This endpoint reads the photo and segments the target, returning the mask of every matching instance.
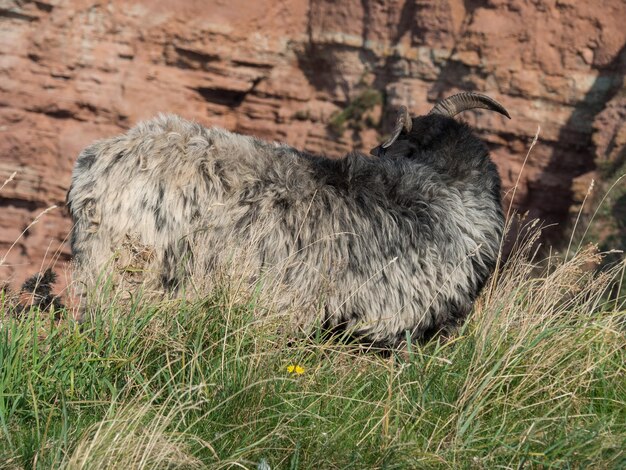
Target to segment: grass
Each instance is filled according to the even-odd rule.
[[[622,162],[620,166],[613,167],[610,171],[606,168],[599,170],[603,178],[599,184],[601,188],[596,199],[592,204],[590,214],[577,232],[575,225],[572,231],[571,240],[575,241],[579,246],[591,240],[598,242],[600,249],[609,253],[602,259],[602,269],[606,269],[624,262],[624,254],[623,249],[626,245],[626,184],[626,163]],[[626,292],[626,277],[623,277],[621,284],[617,286],[622,292]],[[611,250],[617,247],[623,250]]]
[[[226,282],[202,301],[148,302],[136,297],[131,304],[112,301],[93,310],[91,322],[80,325],[35,312],[21,322],[5,314],[0,327],[0,468],[16,469],[27,468],[263,468],[260,461],[274,468],[388,468],[626,468],[626,347],[624,299],[607,297],[610,285],[623,274],[624,265],[595,275],[585,268],[600,256],[591,248],[581,249],[564,261],[555,256],[533,261],[531,238],[518,249],[484,291],[466,325],[453,338],[409,346],[386,355],[334,339],[287,337],[280,333],[283,317],[261,320],[272,308]]]
[[[376,106],[382,104],[383,100],[382,94],[376,90],[371,88],[367,88],[361,92],[341,111],[334,114],[329,121],[328,126],[333,133],[337,135],[342,135],[347,125],[350,129],[361,130],[365,128],[377,128],[380,123],[375,121],[373,117],[369,112]]]

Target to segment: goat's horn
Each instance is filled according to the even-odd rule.
[[[438,102],[428,114],[435,114],[452,117],[461,112],[476,108],[480,108],[492,110],[504,115],[510,119],[510,116],[504,107],[495,100],[487,96],[478,93],[468,92],[462,92],[449,97]]]
[[[409,113],[407,106],[401,106],[398,111],[395,125],[391,136],[386,142],[382,144],[382,148],[387,148],[393,144],[403,130],[407,133],[411,131],[412,125],[412,120]]]

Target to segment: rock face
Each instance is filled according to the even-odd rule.
[[[502,102],[514,118],[509,122],[492,113],[465,113],[464,118],[478,129],[491,148],[513,207],[562,225],[581,202],[598,166],[622,164],[626,146],[626,87],[626,2],[611,0],[602,3],[567,0],[345,0],[229,0],[139,0],[134,2],[81,0],[0,1],[0,185],[16,171],[15,178],[0,190],[0,279],[13,278],[17,281],[57,260],[68,261],[70,252],[65,240],[71,224],[63,206],[74,160],[81,149],[95,139],[115,134],[159,112],[172,112],[200,122],[287,143],[336,157],[354,148],[369,151],[389,129],[396,107],[406,103],[416,115],[428,111],[435,100],[461,90],[481,91]],[[520,174],[528,148],[539,124],[542,129],[539,141]],[[34,219],[51,205],[57,205],[30,226]]]

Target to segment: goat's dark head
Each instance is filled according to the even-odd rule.
[[[434,140],[440,141],[439,137],[454,125],[452,118],[457,114],[463,111],[478,108],[488,109],[504,115],[510,119],[510,115],[503,106],[493,99],[481,94],[470,92],[463,92],[449,97],[438,102],[426,116],[411,117],[406,106],[400,107],[394,128],[390,137],[387,141],[371,150],[371,154],[378,157],[408,155],[416,145],[421,148],[431,146]]]

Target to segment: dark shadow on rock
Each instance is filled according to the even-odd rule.
[[[412,35],[415,35],[415,22],[418,9],[417,0],[405,0],[399,18],[399,23],[393,41],[395,45],[399,42],[403,35],[410,31]]]
[[[569,211],[573,203],[572,183],[575,178],[596,169],[596,149],[592,139],[593,135],[593,123],[597,116],[616,95],[621,90],[626,71],[626,43],[610,63],[597,69],[599,73],[592,86],[583,99],[576,104],[572,113],[561,129],[549,163],[543,171],[542,178],[552,179],[558,174],[558,184],[553,192],[541,191],[541,185],[536,188],[529,188],[529,199],[525,201],[528,206],[540,206],[549,200],[549,205],[545,212],[546,222],[559,224],[548,234],[550,239],[558,240],[567,233],[570,216]]]
[[[333,58],[336,54],[344,52],[356,53],[366,72],[375,73],[375,81],[372,87],[377,90],[380,83],[380,70],[376,67],[377,57],[373,51],[359,47],[334,43],[328,44],[320,44],[310,41],[299,50],[296,50],[296,58],[298,62],[298,66],[305,76],[310,84],[317,91],[328,94],[337,106],[344,108],[350,104],[351,99],[355,98],[354,91],[363,88],[362,86],[352,83],[337,70],[336,64]],[[331,140],[337,140],[337,135],[327,128],[327,137]],[[341,94],[347,98],[345,100],[332,98],[337,94],[337,90],[341,90]],[[351,137],[353,141],[358,142],[359,137],[358,133],[354,133]]]
[[[570,216],[569,212],[573,202],[572,184],[575,178],[596,169],[595,148],[592,138],[593,134],[593,124],[596,117],[616,95],[621,88],[626,71],[626,44],[610,63],[597,69],[599,73],[592,86],[581,101],[575,104],[573,112],[559,132],[558,139],[553,145],[553,151],[549,162],[535,183],[530,181],[526,197],[519,205],[521,212],[532,208],[531,217],[539,216],[545,229],[543,240],[553,244],[558,244],[565,234]],[[429,98],[435,100],[446,96],[452,88],[460,88],[466,91],[478,91],[472,82],[467,81],[467,76],[474,75],[478,72],[459,62],[449,59],[441,70],[439,76],[430,89]],[[489,144],[490,150],[494,151],[494,144]],[[533,136],[529,136],[528,142],[529,146]]]
[[[626,248],[626,193],[618,198],[615,202],[612,209],[612,215],[615,221],[620,232],[618,236],[619,238],[619,247]]]

